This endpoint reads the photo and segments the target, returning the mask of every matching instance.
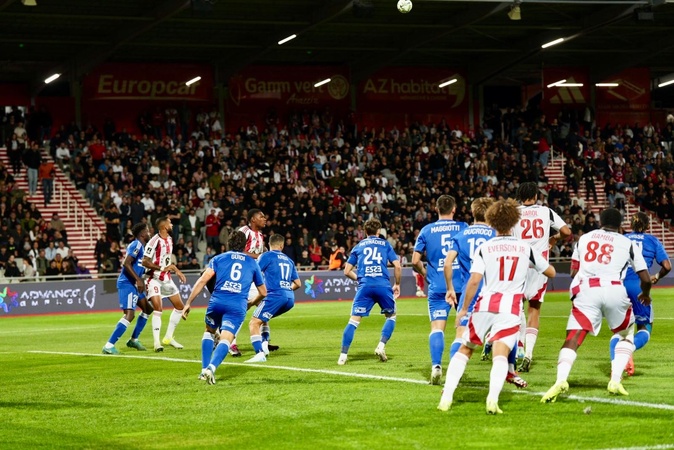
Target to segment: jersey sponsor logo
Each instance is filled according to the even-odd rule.
[[[215,320],[208,315],[205,316],[205,321],[208,326],[212,328],[214,328],[216,325]]]
[[[222,322],[221,329],[227,328],[232,329],[236,329],[231,321],[227,320],[226,320]]]
[[[354,308],[354,313],[357,314],[363,314],[367,312],[367,309],[364,307],[358,307]]]
[[[267,312],[266,312],[262,314],[262,317],[268,320],[270,320],[274,317],[273,316],[271,313]]]
[[[229,281],[225,281],[221,287],[220,290],[234,293],[238,293],[242,292],[243,285],[240,283]]]

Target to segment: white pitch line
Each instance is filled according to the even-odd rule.
[[[659,444],[661,445],[647,446],[631,447],[613,448],[601,449],[604,450],[657,450],[674,449],[674,444]]]
[[[274,365],[225,362],[222,365],[238,366],[263,369],[273,369],[308,373],[312,373],[368,379],[399,382],[423,385],[428,385],[427,381],[423,380],[357,373],[320,369],[301,368],[288,366],[278,366]],[[171,362],[194,363],[201,363],[201,360],[184,359],[153,356],[129,355],[105,355],[101,353],[88,353],[66,352],[42,351],[34,350],[26,353],[41,354],[100,357],[111,358],[124,358],[167,361]],[[590,402],[639,407],[674,411],[674,405],[642,402],[618,399],[595,397],[583,397],[575,395],[570,395],[566,398],[580,402]],[[513,390],[512,393],[541,397],[546,393],[543,392],[536,392],[517,390]]]

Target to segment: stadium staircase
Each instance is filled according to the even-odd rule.
[[[639,211],[645,212],[650,218],[650,228],[648,232],[656,237],[663,243],[670,258],[674,255],[674,232],[671,231],[668,225],[661,220],[652,212],[641,208],[633,203],[633,198],[628,195],[625,210],[623,225],[623,229],[627,232],[631,231],[630,223],[630,219],[632,215]],[[557,156],[550,162],[545,170],[549,185],[556,183],[559,188],[567,185],[566,179],[564,175],[564,167],[566,159],[562,156]],[[609,203],[602,185],[597,184],[597,202],[587,200],[586,192],[584,182],[581,181],[578,194],[580,198],[585,199],[586,205],[589,205],[592,212],[599,214],[602,210],[608,207]]]
[[[105,223],[71,181],[68,176],[56,163],[55,166],[54,189],[51,203],[45,207],[41,183],[38,184],[38,189],[35,195],[29,196],[27,169],[23,167],[20,174],[16,177],[16,188],[23,190],[29,202],[35,203],[45,221],[49,222],[56,211],[66,227],[68,246],[72,249],[74,254],[93,273],[97,273],[94,252],[97,239],[106,231]],[[11,165],[5,148],[0,148],[0,160],[11,172]],[[43,159],[53,161],[52,156],[43,151],[42,155]]]

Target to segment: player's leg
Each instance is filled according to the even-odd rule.
[[[361,288],[356,293],[352,306],[351,315],[343,333],[341,351],[338,360],[338,365],[344,365],[346,362],[349,349],[354,337],[357,328],[362,318],[368,316],[374,304],[374,302],[368,293],[369,289],[365,288]]]
[[[152,317],[151,321],[154,345],[154,352],[162,352],[163,348],[160,337],[160,333],[162,322],[162,315],[163,309],[160,284],[156,279],[149,279],[147,283],[147,294],[153,309]]]
[[[609,327],[614,334],[618,334],[620,338],[615,347],[615,356],[611,363],[611,377],[608,387],[609,393],[619,395],[629,395],[623,387],[621,383],[623,372],[631,359],[635,349],[634,340],[634,316],[629,299],[625,297],[622,303],[616,305],[616,300],[621,294],[624,295],[624,291],[620,285],[618,290],[611,286],[610,288],[606,288],[604,313]]]
[[[138,300],[138,296],[135,287],[128,288],[127,286],[122,286],[118,285],[118,292],[120,307],[124,313],[123,317],[117,323],[110,337],[104,346],[102,352],[105,354],[117,354],[120,352],[114,347],[117,342],[126,331],[128,327],[133,320],[135,307]]]
[[[460,348],[451,358],[447,369],[445,382],[438,409],[442,411],[446,411],[450,409],[453,401],[453,395],[466,368],[468,362],[474,350],[478,345],[482,345],[482,340],[479,335],[480,332],[486,335],[487,331],[482,329],[490,324],[481,325],[479,315],[486,313],[478,313],[477,321],[475,321],[476,315],[472,315],[467,326],[463,336],[463,342]],[[472,326],[474,330],[479,330],[477,333],[472,333],[467,329]]]
[[[217,368],[223,361],[229,352],[229,348],[237,330],[240,328],[242,323],[245,318],[245,311],[233,311],[225,309],[222,317],[220,331],[220,340],[213,353],[209,364],[204,372],[205,377],[209,384],[215,384],[215,372]]]
[[[555,402],[559,395],[568,391],[568,377],[577,357],[577,350],[583,342],[588,333],[598,334],[601,327],[602,315],[600,299],[598,300],[592,296],[597,294],[599,289],[594,289],[586,288],[586,294],[581,293],[576,296],[573,304],[572,311],[567,322],[567,336],[558,356],[557,375],[556,383],[546,392],[541,401],[544,402]]]
[[[205,324],[205,331],[202,337],[201,349],[202,361],[202,368],[198,380],[208,380],[206,373],[207,368],[210,363],[213,353],[216,347],[215,342],[215,337],[222,323],[222,310],[220,305],[213,302],[209,302],[204,320]]]
[[[286,298],[276,300],[270,305],[266,305],[266,311],[262,312],[261,316],[263,321],[260,328],[260,335],[262,339],[262,350],[265,356],[268,356],[270,352],[277,351],[280,347],[276,345],[270,345],[269,340],[270,334],[269,321],[273,318],[277,317],[291,310],[294,306],[294,298]]]
[[[527,322],[524,339],[524,357],[519,368],[520,372],[529,372],[533,356],[533,352],[537,339],[540,320],[540,311],[541,307],[547,287],[547,277],[538,273],[537,271],[530,269],[527,275],[527,286],[525,296],[528,300]]]
[[[237,337],[243,325],[243,321],[241,325],[235,332],[234,337],[230,344],[229,351],[230,355],[234,357],[241,357],[242,354],[238,347],[237,342]],[[256,286],[252,284],[249,290],[248,297],[249,302],[257,298],[259,292]],[[265,330],[268,336],[270,330]]]
[[[249,323],[250,340],[256,355],[245,362],[262,362],[266,361],[266,355],[269,351],[265,352],[263,346],[263,339],[261,330],[266,320],[269,320],[273,315],[271,312],[274,308],[275,299],[268,297],[260,303],[254,311],[251,319]]]
[[[416,294],[417,297],[424,297],[424,286],[425,282],[423,276],[417,273],[415,273]]]
[[[162,342],[165,345],[170,345],[177,349],[181,349],[184,347],[174,339],[175,330],[181,319],[184,307],[178,288],[173,281],[164,282],[162,295],[166,296],[172,304],[174,308],[170,316],[165,336]]]
[[[509,372],[508,365],[508,356],[513,348],[516,348],[517,340],[517,331],[519,327],[517,325],[517,330],[508,337],[504,337],[494,342],[492,346],[492,368],[490,372],[490,379],[489,390],[486,402],[486,410],[488,414],[501,414],[502,412],[498,405],[499,397]]]
[[[153,312],[152,306],[143,293],[139,298],[137,305],[141,310],[141,312],[138,316],[131,338],[126,343],[127,347],[135,349],[139,351],[145,351],[146,349],[139,340],[139,337],[148,321],[148,318]]]
[[[383,326],[380,340],[374,352],[379,358],[381,362],[386,362],[388,359],[386,354],[385,347],[394,332],[396,321],[396,304],[392,292],[377,292],[377,302],[381,308],[381,313],[385,315],[386,319]]]
[[[516,337],[515,342],[512,348],[508,354],[508,371],[506,379],[507,382],[514,385],[518,388],[523,389],[527,387],[528,383],[520,376],[516,370],[517,361],[518,345],[518,340]],[[519,337],[519,332],[516,336]]]
[[[445,341],[445,332],[447,320],[449,314],[450,306],[445,300],[444,295],[434,294],[428,301],[429,314],[431,329],[429,336],[429,346],[431,362],[431,373],[430,384],[435,385],[439,384],[442,376],[442,358],[444,353]],[[460,345],[456,345],[457,350]]]

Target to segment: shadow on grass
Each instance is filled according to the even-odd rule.
[[[25,401],[0,401],[0,408],[32,409],[47,410],[55,410],[76,408],[79,409],[86,409],[101,408],[102,406],[96,403],[76,402],[65,402],[61,401],[55,402]]]

